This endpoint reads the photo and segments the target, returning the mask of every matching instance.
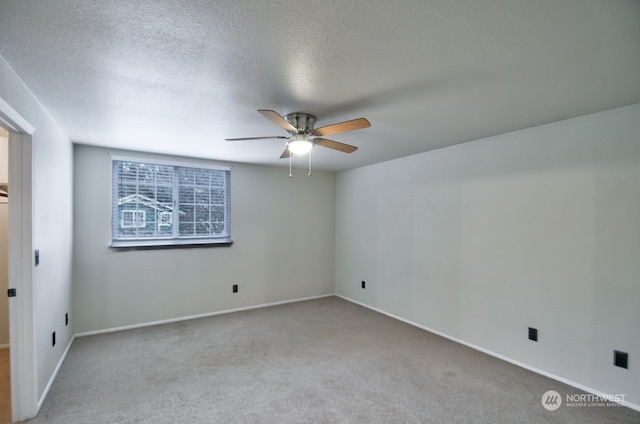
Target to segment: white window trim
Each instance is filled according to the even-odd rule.
[[[174,166],[197,168],[217,170],[230,171],[232,166],[213,163],[203,163],[193,160],[186,160],[178,158],[172,160],[162,159],[158,159],[151,157],[127,156],[125,155],[110,155],[111,162],[116,161],[147,163],[151,163],[159,165]]]

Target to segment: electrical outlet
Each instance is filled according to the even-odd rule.
[[[614,350],[614,366],[620,367],[623,368],[628,369],[628,354],[629,353],[620,351]]]
[[[529,327],[528,330],[528,339],[534,341],[538,342],[538,330],[535,328]]]
[[[361,281],[361,288],[364,289],[366,288],[366,283],[363,279],[363,281]]]
[[[233,293],[237,293],[238,291],[238,284],[234,284],[233,287]]]

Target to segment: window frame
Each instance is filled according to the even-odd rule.
[[[110,155],[110,185],[111,189],[110,202],[110,242],[109,247],[116,248],[164,248],[196,246],[230,246],[233,242],[231,238],[231,171],[232,167],[218,164],[205,164],[193,161],[173,160],[167,160],[135,156],[126,156]],[[226,232],[220,237],[210,236],[198,236],[188,237],[179,235],[179,213],[167,212],[159,212],[155,224],[157,230],[162,225],[168,225],[159,219],[159,215],[163,213],[173,214],[171,224],[175,230],[172,235],[164,237],[134,238],[130,239],[118,238],[115,232],[115,221],[121,222],[120,216],[116,217],[118,208],[117,184],[119,183],[119,178],[114,172],[115,162],[125,162],[174,167],[174,179],[178,172],[176,168],[182,168],[212,170],[225,172],[224,207]],[[174,180],[173,187],[172,208],[177,208],[179,204],[179,190],[181,186],[179,181]]]

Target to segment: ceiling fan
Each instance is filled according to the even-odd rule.
[[[358,147],[323,138],[325,136],[360,129],[367,128],[371,126],[370,122],[364,118],[360,118],[333,124],[314,129],[316,118],[314,115],[299,112],[287,114],[283,117],[275,111],[262,109],[257,111],[271,121],[292,135],[288,136],[273,136],[238,138],[228,138],[227,141],[237,141],[267,139],[287,139],[286,148],[279,158],[291,158],[292,155],[302,155],[308,152],[315,146],[321,146],[347,153],[353,153]]]

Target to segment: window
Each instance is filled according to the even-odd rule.
[[[185,166],[167,163],[140,162],[133,160],[112,159],[112,247],[192,244],[230,244],[229,200],[230,172],[229,168],[215,167],[210,168]]]
[[[159,218],[158,225],[161,226],[171,226],[172,224],[172,212],[160,212],[159,214]]]
[[[120,224],[122,228],[141,227],[145,227],[146,217],[146,210],[123,210],[121,215],[122,219]]]

